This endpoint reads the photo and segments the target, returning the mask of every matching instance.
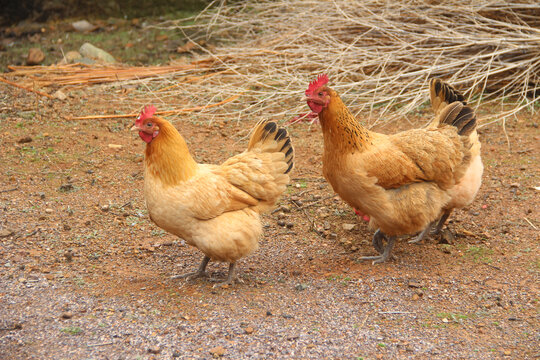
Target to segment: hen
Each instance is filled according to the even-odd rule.
[[[476,118],[473,110],[457,101],[444,107],[435,119],[433,127],[422,129],[414,129],[390,135],[370,131],[358,123],[336,92],[327,86],[328,76],[322,75],[311,83],[306,91],[307,103],[311,110],[318,114],[324,138],[323,174],[336,193],[351,206],[370,217],[370,227],[378,229],[373,238],[373,245],[380,254],[376,256],[368,256],[361,258],[376,263],[387,261],[397,236],[417,233],[439,218],[451,199],[448,191],[461,181],[471,162],[471,146],[469,137],[476,127]],[[386,239],[388,243],[384,247],[382,239]]]
[[[204,253],[204,258],[197,271],[179,277],[206,277],[205,269],[210,259],[230,263],[227,283],[233,283],[236,261],[258,249],[258,239],[263,231],[259,213],[271,210],[290,181],[289,174],[293,166],[294,151],[287,131],[268,121],[260,121],[254,129],[246,151],[230,158],[221,165],[199,164],[193,159],[183,138],[173,125],[162,118],[153,115],[156,110],[153,106],[144,108],[131,130],[137,130],[142,140],[146,142],[144,180],[144,194],[150,218],[157,226],[181,238]]]
[[[471,144],[471,162],[464,175],[458,183],[448,190],[451,199],[449,203],[444,207],[442,215],[437,222],[434,233],[438,235],[453,209],[468,206],[474,199],[481,185],[482,180],[483,168],[480,151],[481,146],[476,128],[469,134],[469,140]],[[432,107],[437,116],[448,104],[458,101],[466,105],[463,95],[454,88],[448,84],[439,79],[432,79],[430,83],[430,96]],[[428,225],[411,243],[419,242],[427,235],[435,223],[435,222]],[[440,124],[435,120],[430,123],[428,128],[434,129]]]

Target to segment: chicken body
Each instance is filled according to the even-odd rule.
[[[206,276],[205,269],[208,262],[214,260],[230,263],[227,283],[234,281],[234,268],[237,260],[255,251],[258,247],[258,240],[263,231],[259,214],[271,209],[285,189],[290,180],[288,174],[292,168],[294,152],[287,131],[277,127],[276,123],[264,121],[258,124],[252,134],[247,150],[229,159],[220,165],[202,164],[196,163],[190,154],[185,141],[172,124],[159,117],[145,117],[142,113],[143,121],[133,127],[147,143],[145,155],[144,192],[146,203],[151,220],[163,229],[184,239],[189,244],[196,247],[206,255],[197,271],[186,275],[190,277]]]
[[[438,218],[452,199],[448,191],[461,181],[470,163],[470,147],[468,135],[477,126],[473,110],[458,102],[453,103],[444,108],[435,120],[439,125],[434,128],[410,130],[391,135],[387,135],[369,131],[358,123],[335,91],[326,86],[327,78],[318,78],[306,92],[309,107],[319,115],[324,140],[323,173],[335,192],[350,205],[370,217],[370,227],[380,229],[374,236],[373,243],[381,255],[363,258],[381,262],[388,258],[396,237],[421,231]],[[381,238],[388,238],[388,244],[384,249],[381,244]]]

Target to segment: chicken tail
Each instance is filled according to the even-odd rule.
[[[258,123],[253,131],[248,146],[248,151],[257,150],[261,152],[267,152],[271,153],[280,152],[285,155],[285,160],[288,166],[284,173],[287,174],[291,171],[294,165],[294,150],[288,133],[286,129],[279,127],[274,121],[263,120]]]
[[[437,78],[430,79],[430,96],[432,107],[435,113],[435,114],[439,114],[446,106],[454,102],[458,101],[462,103],[463,105],[467,105],[464,96],[457,90],[452,86]]]
[[[445,107],[440,111],[439,118],[439,124],[446,124],[454,126],[458,129],[458,134],[464,136],[469,136],[472,132],[476,130],[477,122],[476,116],[474,111],[471,107],[467,106],[460,102],[456,101]]]

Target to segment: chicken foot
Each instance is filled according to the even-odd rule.
[[[210,278],[210,281],[220,283],[223,285],[233,285],[235,281],[235,277],[236,263],[232,261],[229,265],[229,270],[228,275],[226,280],[223,280],[214,278]]]
[[[440,233],[442,229],[452,210],[450,209],[445,211],[437,223],[435,230],[431,234],[436,235]],[[408,241],[410,243],[417,243],[423,240],[430,231],[432,228],[435,222],[432,222],[421,232],[419,234],[416,238],[413,239]]]
[[[364,256],[359,259],[364,260],[373,260],[373,264],[382,263],[386,261],[390,256],[392,250],[394,246],[396,238],[395,236],[388,237],[379,230],[378,229],[374,236],[373,241],[373,245],[380,254],[375,256]],[[387,239],[387,245],[382,250],[382,238]]]
[[[188,273],[187,274],[177,275],[170,277],[173,279],[185,278],[189,280],[191,280],[203,277],[208,277],[208,276],[205,271],[208,263],[211,259],[207,256],[205,256],[202,261],[197,271]]]

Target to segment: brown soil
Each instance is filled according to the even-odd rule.
[[[215,358],[363,358],[496,359],[500,358],[531,359],[540,356],[539,276],[540,272],[538,198],[538,118],[525,113],[505,123],[510,147],[499,123],[480,129],[485,170],[483,185],[474,204],[451,215],[449,244],[441,244],[435,236],[417,245],[400,241],[394,251],[395,259],[379,266],[359,261],[361,255],[372,254],[371,232],[333,192],[321,176],[322,137],[318,126],[298,125],[290,129],[297,153],[294,180],[279,205],[287,208],[263,217],[265,228],[258,252],[239,262],[239,284],[224,289],[204,280],[172,280],[170,276],[195,269],[203,255],[152,224],[147,216],[142,193],[143,142],[129,130],[133,119],[66,121],[65,116],[137,110],[112,108],[107,100],[115,95],[92,88],[78,92],[66,102],[44,100],[21,90],[2,85],[0,113],[1,172],[0,186],[0,359],[78,359]],[[175,124],[188,142],[198,161],[219,163],[247,146],[245,137],[257,119],[195,125],[187,115]],[[223,264],[211,264],[209,268],[213,276],[224,277],[228,268]],[[387,133],[399,130],[396,125],[378,129]],[[485,119],[497,116],[493,112],[480,114]],[[344,230],[343,224],[357,224],[352,230]],[[277,225],[280,217],[292,227]],[[109,148],[109,144],[121,145],[121,149]],[[412,126],[404,121],[400,129]]]

